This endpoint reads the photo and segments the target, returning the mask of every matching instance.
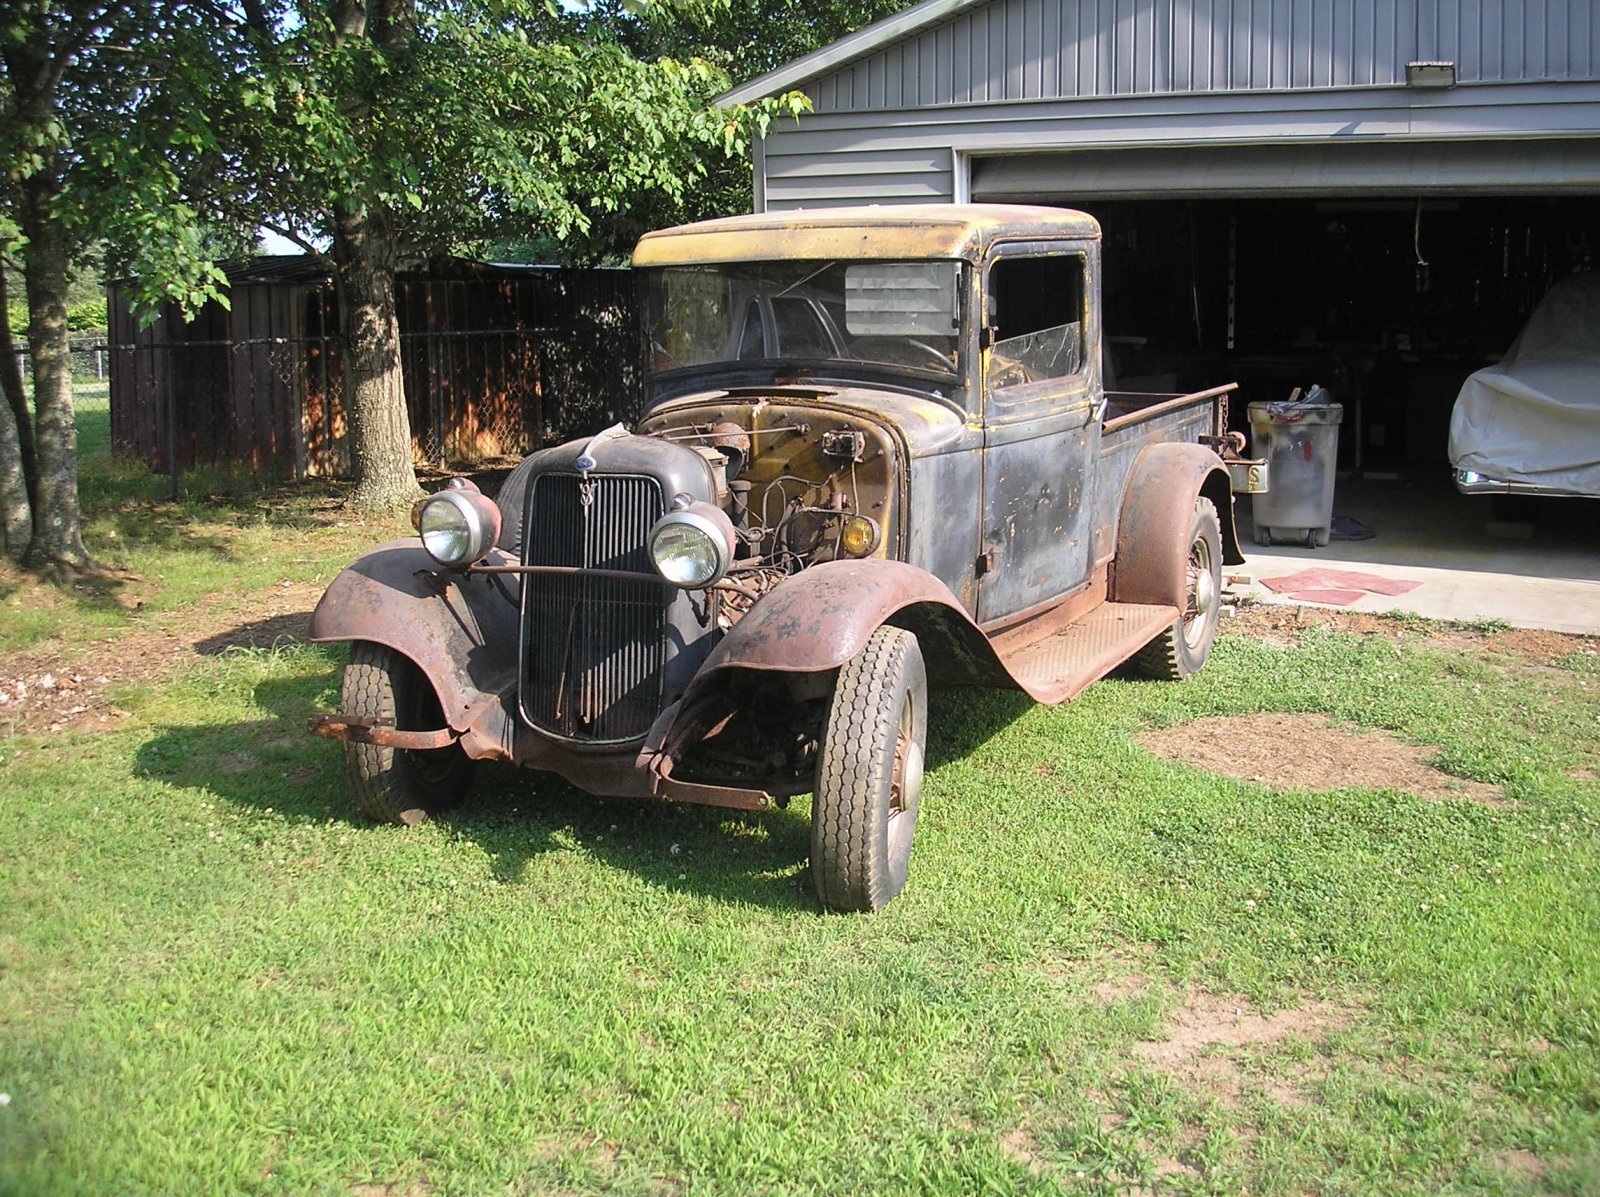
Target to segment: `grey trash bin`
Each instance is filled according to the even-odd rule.
[[[1254,456],[1268,460],[1269,491],[1254,494],[1252,510],[1256,543],[1293,542],[1313,547],[1329,543],[1339,428],[1344,410],[1320,387],[1313,387],[1304,400],[1250,403],[1248,409]]]

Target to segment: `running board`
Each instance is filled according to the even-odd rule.
[[[1025,645],[1006,652],[1003,662],[1017,683],[1038,701],[1054,704],[1072,698],[1135,654],[1178,620],[1180,611],[1173,606],[1106,602],[1066,626]]]

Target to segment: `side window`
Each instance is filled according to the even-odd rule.
[[[989,391],[1005,402],[1007,390],[1029,384],[1079,375],[1086,367],[1084,340],[1085,260],[1081,254],[1003,258],[995,261],[988,274],[988,321],[997,338],[991,348],[988,378]]]

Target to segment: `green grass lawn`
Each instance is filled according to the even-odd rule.
[[[415,830],[369,826],[350,815],[337,747],[306,735],[305,715],[335,703],[341,652],[297,646],[222,654],[165,683],[128,686],[115,731],[0,741],[0,1093],[0,1193],[19,1194],[1008,1193],[1170,1191],[1229,1193],[1600,1193],[1600,706],[1592,654],[1541,669],[1401,638],[1309,631],[1288,647],[1228,634],[1200,678],[1178,685],[1110,680],[1055,710],[1004,693],[960,692],[935,701],[923,813],[906,893],[878,916],[824,915],[806,877],[806,803],[761,817],[597,800],[551,780],[491,767],[453,818]],[[1314,712],[1436,747],[1443,768],[1503,787],[1504,807],[1367,788],[1317,793],[1230,780],[1152,755],[1134,737],[1214,713]],[[273,539],[284,528],[321,537],[316,497],[207,504],[127,513],[108,497],[96,501],[91,549],[103,553],[113,527],[179,581],[148,593],[180,619],[207,568],[215,591],[239,573],[243,617],[256,584],[321,564],[334,545]],[[1217,1047],[1184,1072],[1151,1054],[1183,1009],[1210,1001],[1268,1018],[1300,1011],[1305,1032]],[[105,610],[110,635],[146,615]]]

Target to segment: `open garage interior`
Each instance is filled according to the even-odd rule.
[[[1600,519],[1600,501],[1455,495],[1448,471],[1447,443],[1451,410],[1467,375],[1500,359],[1550,284],[1571,274],[1600,267],[1600,195],[1294,195],[1265,198],[1105,199],[1067,193],[1025,198],[1088,210],[1105,230],[1103,277],[1108,386],[1130,390],[1185,390],[1234,379],[1242,385],[1230,417],[1232,427],[1248,433],[1246,403],[1281,399],[1320,383],[1345,407],[1339,440],[1340,511],[1369,504],[1356,494],[1406,485],[1461,523],[1512,537],[1582,535]]]
[[[1237,379],[1244,401],[1286,399],[1293,388],[1324,384],[1346,408],[1340,464],[1367,471],[1414,465],[1444,468],[1450,409],[1466,375],[1499,359],[1547,288],[1561,277],[1595,266],[1600,247],[1600,204],[1596,198],[1558,197],[1146,200],[1082,200],[1063,195],[1053,201],[1095,214],[1104,228],[1104,322],[1112,353],[1111,380],[1118,389],[1194,388]],[[1235,426],[1244,429],[1245,412],[1234,412]]]

